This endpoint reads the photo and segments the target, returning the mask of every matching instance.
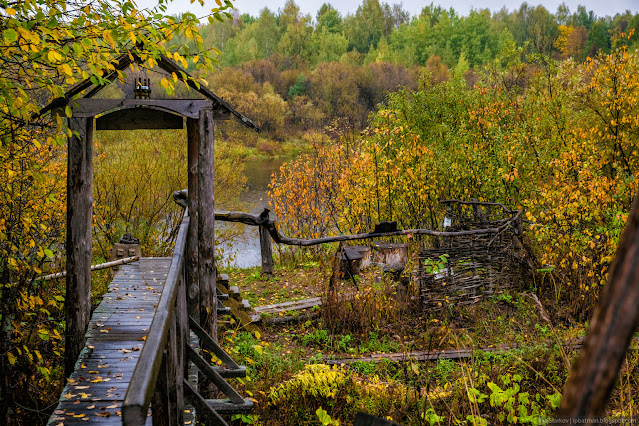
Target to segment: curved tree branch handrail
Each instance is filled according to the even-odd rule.
[[[269,209],[265,208],[259,215],[235,211],[215,210],[215,219],[221,221],[241,223],[253,226],[260,226],[267,230],[275,242],[279,244],[302,246],[311,246],[326,243],[367,239],[390,236],[413,235],[425,235],[437,237],[450,237],[491,233],[499,234],[521,218],[521,211],[508,209],[500,203],[476,203],[481,204],[499,205],[514,215],[501,225],[497,227],[458,231],[436,231],[428,229],[412,229],[387,232],[374,232],[358,234],[333,236],[310,239],[290,238],[280,234],[273,219],[269,219]],[[186,208],[187,190],[180,190],[173,194],[176,203]],[[456,200],[443,200],[450,203]]]

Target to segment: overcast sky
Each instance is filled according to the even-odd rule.
[[[544,6],[552,13],[556,12],[558,5],[565,1],[571,12],[576,11],[579,4],[584,5],[588,10],[592,10],[598,16],[614,15],[629,10],[635,13],[639,13],[639,0],[531,0],[526,3],[532,6],[540,4]],[[465,15],[472,9],[488,8],[492,11],[497,11],[505,6],[510,11],[518,9],[523,1],[509,0],[439,0],[432,3],[446,8],[453,7],[458,14]],[[303,14],[310,14],[314,18],[320,6],[324,3],[330,3],[344,15],[355,12],[363,0],[297,0],[296,4],[301,8]],[[286,0],[235,0],[234,5],[242,13],[248,13],[256,17],[263,8],[268,7],[271,11],[276,12],[285,5]],[[200,7],[198,0],[192,4],[190,0],[173,0],[169,5],[168,12],[175,14],[188,11],[192,12],[199,16],[205,15],[207,8]],[[416,16],[424,6],[430,5],[431,1],[427,0],[386,0],[386,4],[401,3],[405,10]],[[147,7],[154,4],[154,0],[137,0],[138,7]],[[213,0],[204,0],[209,9],[216,4]]]

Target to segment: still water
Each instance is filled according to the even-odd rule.
[[[245,205],[244,210],[254,214],[260,214],[266,206],[268,208],[269,201],[267,193],[272,174],[279,171],[281,164],[293,160],[289,157],[277,157],[279,158],[254,160],[246,163],[244,173],[247,178],[247,183],[245,189],[239,197],[241,202]],[[242,268],[246,268],[261,265],[261,260],[258,231],[257,227],[245,226],[245,232],[231,243],[224,244],[223,264]],[[225,226],[224,222],[217,221],[216,228]]]

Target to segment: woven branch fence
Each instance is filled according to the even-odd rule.
[[[449,305],[468,305],[508,290],[519,290],[527,275],[531,273],[526,251],[521,241],[522,233],[521,215],[519,210],[512,210],[499,203],[486,203],[475,201],[445,200],[441,202],[447,207],[444,225],[446,233],[475,230],[479,233],[445,236],[432,238],[431,248],[420,249],[419,256],[418,277],[422,307],[425,311],[441,309]]]

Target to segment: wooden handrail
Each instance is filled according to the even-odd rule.
[[[151,403],[162,362],[163,356],[172,322],[174,320],[176,300],[180,283],[183,273],[183,262],[186,245],[188,227],[190,220],[187,210],[182,221],[176,241],[173,257],[162,294],[158,303],[154,317],[145,343],[143,347],[122,405],[122,420],[124,425],[141,425],[145,424],[149,407]]]
[[[302,246],[311,246],[334,242],[368,239],[390,236],[413,235],[425,235],[437,237],[450,237],[502,232],[521,217],[521,210],[509,210],[500,203],[475,203],[473,204],[496,205],[501,206],[514,216],[510,217],[501,225],[496,227],[459,231],[436,231],[429,229],[417,229],[399,230],[387,232],[373,232],[358,234],[333,236],[311,239],[290,238],[280,234],[273,219],[269,219],[269,209],[265,208],[263,212],[257,215],[244,212],[215,210],[215,220],[242,223],[248,225],[262,227],[268,231],[273,241],[279,244]],[[187,190],[175,191],[173,196],[177,204],[185,207],[188,194]],[[452,202],[457,200],[443,200],[447,202]]]
[[[92,271],[100,270],[122,265],[134,262],[140,260],[139,256],[133,256],[99,264],[92,265],[90,269]],[[66,277],[68,271],[64,271],[56,273],[38,277],[35,279],[36,281],[40,280],[45,281]]]

